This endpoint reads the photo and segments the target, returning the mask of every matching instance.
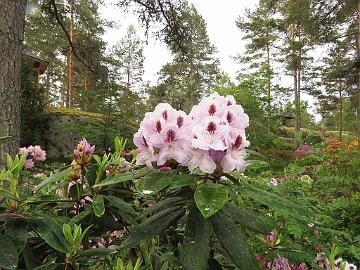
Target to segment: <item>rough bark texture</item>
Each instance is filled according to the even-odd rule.
[[[357,94],[357,140],[360,142],[360,68],[358,71],[358,75]],[[358,32],[356,36],[357,42],[357,55],[358,61],[360,58],[360,1],[358,1],[358,10],[357,14],[358,26]],[[360,151],[360,143],[359,144],[358,142],[358,148]]]
[[[11,140],[0,145],[0,167],[3,167],[3,158],[6,153],[15,153],[19,147],[20,135],[20,107],[21,91],[20,87],[21,65],[21,60],[23,48],[23,38],[25,18],[25,10],[26,0],[1,0],[0,3],[0,136],[12,136]]]

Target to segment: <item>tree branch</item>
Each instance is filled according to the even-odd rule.
[[[50,14],[52,14],[62,29],[65,34],[67,38],[72,51],[75,57],[82,63],[92,72],[93,72],[93,70],[91,66],[86,63],[83,59],[79,57],[75,49],[74,45],[72,41],[69,33],[64,25],[63,21],[60,17],[55,0],[49,0],[49,10]]]

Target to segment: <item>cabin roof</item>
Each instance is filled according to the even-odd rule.
[[[33,63],[33,67],[39,69],[39,72],[40,74],[44,74],[46,70],[49,63],[46,59],[40,57],[35,54],[26,51],[22,54],[26,57]]]

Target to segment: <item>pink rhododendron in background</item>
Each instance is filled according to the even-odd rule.
[[[276,243],[277,236],[277,232],[275,229],[271,231],[271,233],[265,236],[265,239],[267,243],[268,247],[274,247]]]
[[[44,161],[46,158],[46,152],[43,150],[42,150],[40,146],[36,145],[37,146],[29,146],[28,148],[28,152],[35,160],[40,161]]]
[[[277,257],[279,258],[274,259],[271,264],[271,270],[292,270],[290,265],[287,259],[282,257]]]
[[[326,254],[320,253],[318,253],[315,259],[315,262],[318,267],[322,269],[329,270],[330,270],[330,263],[328,259],[325,255]]]
[[[24,154],[27,155],[29,151],[28,152],[28,148],[24,147],[20,148],[19,149],[19,153],[20,155]]]
[[[151,162],[156,161],[157,165],[163,165],[168,161],[173,160],[183,165],[187,164],[189,158],[187,149],[189,144],[188,120],[186,115],[184,112],[175,110],[169,104],[161,103],[156,106],[155,111],[146,113],[138,131],[134,136],[134,142],[138,149],[137,164],[141,165],[146,164],[148,167],[153,168]]]
[[[310,146],[307,144],[301,144],[298,148],[294,153],[296,158],[301,158],[309,155],[310,153]]]
[[[78,164],[82,166],[83,166],[89,163],[95,150],[95,145],[91,146],[84,137],[83,139],[79,141],[79,143],[74,151],[74,159],[76,162]]]
[[[24,165],[25,169],[29,169],[33,168],[35,164],[34,165],[34,160],[32,159],[28,159],[26,160]]]
[[[27,158],[26,162],[25,162],[24,166],[26,169],[30,169],[34,167],[35,165],[35,161],[44,161],[46,158],[46,152],[39,147],[38,145],[34,146],[30,145],[32,146],[19,148],[19,154],[21,155],[25,154]]]
[[[209,173],[213,173],[218,169],[222,172],[226,173],[234,170],[243,171],[246,165],[244,160],[246,155],[245,149],[250,143],[246,140],[245,129],[248,125],[249,121],[248,117],[241,106],[236,104],[235,99],[231,96],[223,97],[215,93],[203,99],[198,105],[194,106],[189,115],[191,129],[191,155],[189,163],[189,169],[192,170],[198,167],[203,171]]]

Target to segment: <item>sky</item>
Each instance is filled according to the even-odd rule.
[[[222,1],[214,0],[189,0],[190,3],[194,4],[198,11],[207,23],[207,28],[210,42],[216,46],[218,50],[218,56],[220,60],[221,67],[231,78],[235,79],[236,73],[240,68],[232,58],[239,53],[245,51],[245,43],[242,39],[242,33],[237,27],[235,22],[239,15],[244,14],[246,8],[250,8],[254,9],[259,0],[248,0],[244,1],[234,0],[226,0]],[[137,30],[138,35],[145,40],[144,30],[139,24],[136,16],[132,13],[125,13],[115,6],[116,0],[107,0],[105,6],[101,8],[100,12],[102,17],[115,22],[118,24],[118,29],[112,29],[108,28],[103,37],[111,47],[113,45],[125,35],[128,25],[133,24]],[[144,46],[145,61],[144,65],[145,71],[144,79],[156,84],[158,78],[157,73],[161,67],[172,59],[171,55],[165,45],[151,36],[147,40],[148,44]]]
[[[219,57],[221,69],[229,75],[231,79],[235,81],[236,73],[242,68],[237,62],[232,58],[237,55],[245,52],[246,41],[242,40],[243,34],[236,26],[236,21],[239,16],[243,16],[247,8],[254,10],[258,4],[259,0],[225,0],[221,1],[217,0],[187,0],[194,5],[207,24],[207,29],[209,37],[211,43],[215,45],[218,51],[217,56]],[[137,16],[131,12],[126,13],[115,6],[116,0],[105,0],[105,6],[101,8],[100,13],[102,17],[108,20],[114,21],[118,26],[116,29],[108,28],[103,36],[104,40],[108,43],[110,47],[116,44],[126,33],[127,28],[130,24],[134,25],[139,36],[145,41],[144,29],[139,25]],[[153,84],[157,82],[158,76],[157,74],[163,65],[171,61],[172,57],[171,54],[164,44],[154,38],[150,34],[144,47],[145,60],[144,65],[145,72],[143,79]],[[315,114],[314,105],[314,99],[306,94],[302,94],[302,99],[307,100],[312,108],[309,111],[315,115],[316,120],[320,119],[319,115]],[[292,82],[292,77],[285,76],[281,78],[283,86],[290,86]]]

